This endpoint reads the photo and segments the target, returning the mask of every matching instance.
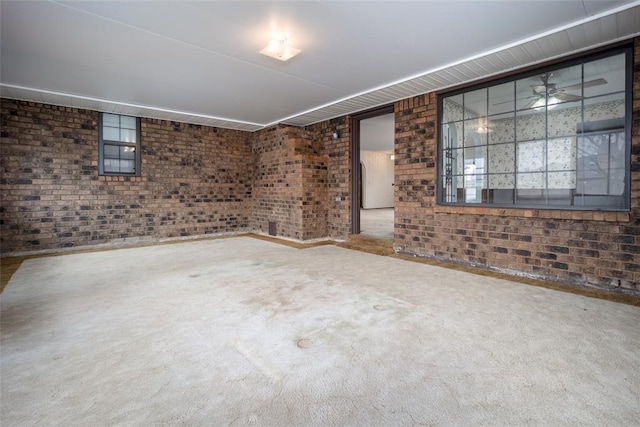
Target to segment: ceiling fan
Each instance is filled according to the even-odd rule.
[[[563,101],[577,101],[582,99],[582,96],[566,93],[567,91],[571,91],[607,84],[606,80],[601,78],[563,87],[559,87],[557,83],[550,83],[549,81],[554,73],[545,73],[540,76],[541,84],[537,85],[531,85],[533,95],[524,99],[532,99],[523,108],[523,109],[544,107],[546,103],[551,109],[551,106]]]

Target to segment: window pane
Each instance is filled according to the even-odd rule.
[[[575,189],[576,185],[576,171],[565,171],[563,172],[549,172],[547,175],[547,183],[549,189]]]
[[[484,198],[485,203],[498,204],[514,204],[514,189],[504,189],[492,188],[486,191],[486,195]]]
[[[515,171],[515,153],[514,144],[497,144],[489,146],[489,152],[488,156],[489,160],[488,169],[490,173],[513,172]]]
[[[609,171],[610,175],[610,194],[617,195],[623,195],[624,191],[625,183],[626,164],[625,159],[627,158],[626,153],[626,149],[625,136],[623,132],[609,133],[610,141],[609,149],[610,157],[610,167]]]
[[[115,158],[115,159],[119,158],[119,146],[118,146],[106,144],[104,146],[104,157],[107,158]]]
[[[517,143],[517,171],[522,172],[543,171],[545,168],[545,141],[533,141],[531,142]]]
[[[120,172],[125,173],[135,173],[135,161],[131,160],[121,160],[120,163]]]
[[[104,140],[115,141],[119,141],[120,139],[120,131],[118,128],[108,127],[104,127],[103,130],[103,138]]]
[[[516,120],[516,141],[524,141],[540,139],[544,138],[546,134],[546,113],[530,109],[517,113]]]
[[[562,107],[567,102],[572,103],[582,100],[582,64],[559,69],[547,74],[547,80],[545,85],[546,89],[548,107],[555,110]]]
[[[625,89],[625,79],[624,79],[626,63],[624,54],[619,54],[614,56],[594,61],[584,64],[584,97],[589,98],[600,96],[607,94],[624,93]]]
[[[457,121],[461,121],[463,118],[463,108],[462,106],[463,102],[462,95],[458,95],[449,97],[443,99],[443,123],[448,123]]]
[[[607,182],[609,154],[609,148],[608,139],[606,134],[593,134],[581,136],[578,141],[578,184],[577,189],[579,193],[588,194],[607,194]]]
[[[548,158],[547,170],[552,171],[576,170],[576,149],[573,138],[560,138],[558,139],[552,139],[548,141],[547,148],[547,160]]]
[[[517,189],[544,189],[546,186],[545,178],[545,174],[536,172],[534,173],[517,173]]]
[[[131,129],[136,129],[137,121],[138,120],[134,117],[128,116],[121,116],[121,120],[120,125],[122,128]]]
[[[471,119],[487,115],[487,88],[481,89],[465,93],[464,96],[464,119]]]
[[[135,147],[123,146],[120,147],[120,158],[123,159],[131,159],[135,160]]]
[[[511,142],[515,141],[515,122],[513,113],[504,114],[490,117],[488,138],[490,144],[496,143]]]
[[[464,145],[465,147],[481,145],[486,145],[487,141],[486,122],[486,118],[479,119],[471,120],[464,122],[464,132],[465,136]]]
[[[451,123],[443,125],[442,137],[443,145],[445,149],[462,147],[463,127],[462,121],[455,123]]]
[[[104,172],[112,173],[116,173],[120,171],[120,161],[116,159],[105,159],[104,162]]]
[[[136,141],[136,130],[122,129],[120,132],[120,141],[125,142],[130,142],[135,143]]]
[[[488,176],[489,182],[488,187],[494,189],[515,189],[515,181],[514,174],[492,174]]]
[[[464,175],[452,175],[445,177],[444,182],[444,197],[445,201],[450,202],[463,201],[463,191]]]
[[[115,114],[102,113],[102,119],[103,127],[114,127],[118,128],[120,125],[120,116]]]
[[[443,171],[445,176],[449,176],[456,175],[464,173],[463,172],[462,164],[463,160],[462,150],[446,150],[443,165]]]
[[[602,130],[611,129],[617,127],[625,127],[622,119],[625,115],[625,104],[623,99],[612,99],[609,97],[600,97],[598,98],[590,99],[589,105],[585,105],[584,112],[584,123],[600,122],[597,127],[590,125],[583,125],[586,130]],[[606,123],[607,120],[611,122]]]
[[[549,137],[569,136],[575,135],[578,124],[582,121],[582,101],[578,100],[579,101],[564,102],[555,106],[552,110],[548,110],[547,118],[548,124],[548,128],[547,132]]]
[[[487,147],[479,146],[465,149],[464,172],[465,202],[470,203],[482,203],[482,189],[486,187],[485,167]]]
[[[516,111],[530,110],[535,102],[539,99],[539,96],[534,94],[533,88],[540,85],[542,80],[537,76],[531,76],[515,81],[516,89]],[[528,111],[529,115],[532,111]]]
[[[515,110],[515,86],[514,82],[509,82],[503,84],[489,87],[488,92],[489,101],[488,104],[489,109],[488,114],[498,114]]]

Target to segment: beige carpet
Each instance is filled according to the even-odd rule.
[[[361,235],[371,237],[383,239],[393,239],[394,235],[394,208],[381,208],[379,209],[360,209],[360,223]]]
[[[635,425],[640,417],[640,308],[331,246],[297,249],[247,237],[232,238],[25,260],[0,297],[1,321],[1,426],[45,425],[253,425],[276,426],[383,425]]]

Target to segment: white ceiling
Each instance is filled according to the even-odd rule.
[[[537,1],[524,0],[502,1],[216,1],[0,1],[0,96],[251,131],[282,122],[302,126],[370,108],[422,93],[438,90],[512,69],[640,35],[640,1],[595,1],[587,0]],[[258,54],[276,32],[288,36],[290,44],[303,52],[286,63]]]

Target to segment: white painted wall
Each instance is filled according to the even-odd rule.
[[[386,208],[393,207],[394,193],[394,188],[392,185],[394,181],[394,161],[390,159],[390,152],[370,151],[361,150],[360,155],[360,159],[364,167],[362,180],[363,184],[363,209]]]

